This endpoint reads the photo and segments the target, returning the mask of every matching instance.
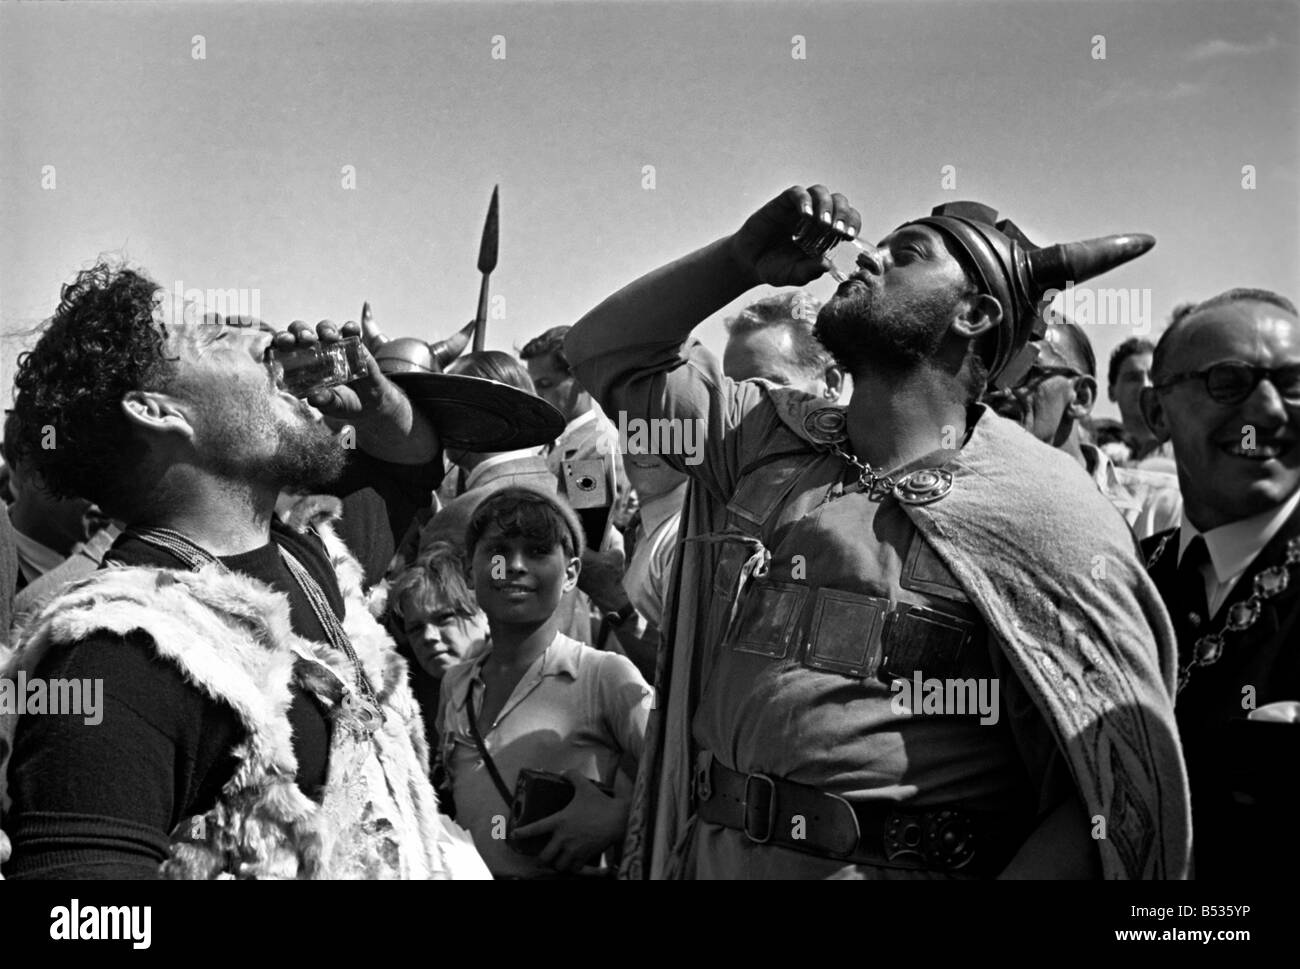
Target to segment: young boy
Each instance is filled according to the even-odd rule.
[[[447,542],[436,542],[395,578],[388,594],[387,623],[398,644],[398,652],[408,661],[410,685],[421,708],[431,752],[438,750],[437,709],[442,679],[449,669],[483,652],[488,634],[487,620],[467,583],[466,564],[458,549]]]
[[[598,651],[560,634],[557,609],[564,594],[576,585],[584,536],[576,514],[553,495],[526,488],[507,488],[487,499],[473,514],[465,537],[475,595],[491,626],[490,647],[482,656],[449,670],[443,681],[439,720],[442,762],[450,779],[459,823],[470,831],[487,865],[496,877],[554,877],[556,872],[575,873],[621,840],[626,826],[630,787],[642,749],[652,691],[630,661],[620,655]],[[545,848],[535,857],[515,852],[505,837],[510,808],[486,766],[470,725],[470,716],[506,788],[513,793],[520,769],[531,768],[565,774],[577,789],[573,800],[560,812],[517,830],[518,839],[550,836]],[[592,782],[612,784],[623,789],[610,798]]]
[[[435,542],[427,549],[414,564],[401,572],[395,580],[389,593],[389,611],[411,654],[423,671],[436,680],[441,680],[448,670],[482,651],[488,632],[487,620],[467,583],[465,562],[458,550],[447,542]]]

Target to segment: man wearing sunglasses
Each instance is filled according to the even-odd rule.
[[[1097,399],[1096,360],[1089,339],[1081,327],[1069,321],[1048,325],[1044,337],[1037,342],[1039,357],[1018,385],[1010,390],[991,392],[985,400],[998,413],[1022,424],[1033,436],[1073,457],[1089,474],[1100,491],[1110,500],[1140,540],[1175,526],[1181,517],[1181,502],[1175,476],[1166,473],[1117,467],[1098,446],[1087,442],[1080,425],[1090,414]]]
[[[1197,877],[1220,878],[1284,871],[1300,859],[1300,842],[1294,834],[1295,758],[1300,749],[1300,478],[1300,322],[1291,301],[1266,290],[1234,289],[1199,304],[1177,317],[1155,348],[1152,387],[1143,391],[1143,413],[1159,439],[1173,441],[1185,507],[1183,524],[1144,542],[1148,568],[1171,613],[1179,643],[1179,691],[1176,709],[1192,786]]]

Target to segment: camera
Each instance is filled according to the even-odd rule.
[[[575,795],[575,786],[563,775],[549,771],[523,768],[518,775],[507,833],[508,842],[515,851],[521,854],[534,856],[540,853],[550,840],[550,833],[524,839],[515,839],[514,834],[515,829],[550,816],[560,811],[570,803]],[[612,797],[614,792],[610,785],[596,784],[606,796]]]

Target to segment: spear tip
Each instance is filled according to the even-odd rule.
[[[495,185],[492,195],[484,227],[477,267],[481,273],[490,273],[495,269],[498,258],[499,226],[499,185]]]

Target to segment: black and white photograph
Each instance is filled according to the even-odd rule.
[[[511,900],[508,888],[342,891],[373,915],[456,923],[461,906],[546,905],[562,946],[583,944],[582,900],[627,901],[624,945],[670,924],[642,907],[701,904],[685,885],[651,904],[619,882],[852,880],[912,883],[840,896],[852,927],[878,900],[901,907],[901,926],[942,935],[943,912],[1072,905],[1057,926],[1116,953],[1137,944],[1294,946],[1294,929],[1261,920],[1300,867],[1300,9],[1295,0],[589,0],[446,2],[117,0],[0,4],[0,721],[0,906],[25,905],[20,943],[105,942],[104,951],[192,951],[194,940],[165,907],[189,896],[234,920],[268,904],[233,888],[216,897],[146,886],[160,880],[567,881]],[[959,888],[915,882],[1172,881],[1191,886]]]

